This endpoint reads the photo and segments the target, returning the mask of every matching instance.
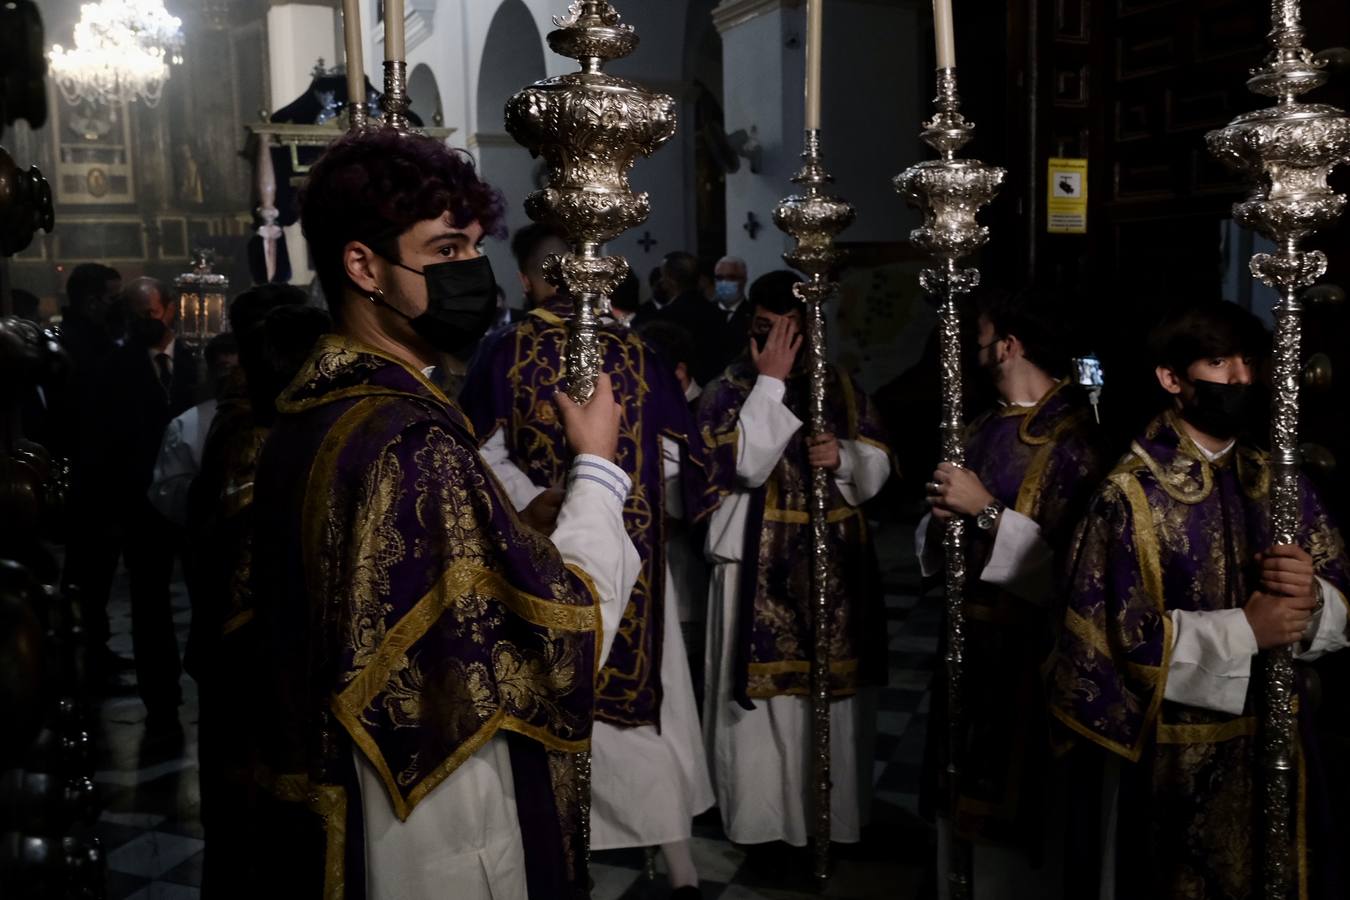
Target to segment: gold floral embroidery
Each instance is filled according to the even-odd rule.
[[[386,599],[390,591],[389,572],[405,555],[405,545],[396,520],[403,495],[403,472],[397,456],[397,439],[382,451],[365,475],[353,521],[352,544],[349,549],[351,562],[347,575],[348,617],[354,668],[364,666],[383,641],[386,631],[386,616],[392,608]]]

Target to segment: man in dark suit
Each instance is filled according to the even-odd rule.
[[[633,321],[633,327],[638,328],[651,321],[668,321],[680,326],[693,335],[696,342],[696,352],[691,368],[694,379],[700,384],[704,384],[720,372],[724,364],[720,359],[721,338],[725,324],[724,317],[715,304],[709,301],[700,287],[698,261],[692,254],[678,251],[668,254],[662,261],[661,287],[664,295],[673,299],[663,305],[654,299],[640,307]]]
[[[67,579],[79,586],[94,641],[107,638],[106,604],[119,557],[125,562],[130,583],[134,656],[139,692],[147,708],[147,732],[172,733],[180,730],[178,719],[180,665],[169,592],[178,539],[171,525],[152,506],[147,495],[160,442],[168,423],[195,403],[198,378],[196,354],[175,336],[179,300],[162,283],[144,277],[129,284],[122,297],[127,321],[127,340],[108,357],[98,380],[93,414],[86,418],[78,450],[85,473],[83,510],[94,519],[82,524],[80,568]]]

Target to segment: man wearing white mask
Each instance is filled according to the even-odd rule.
[[[719,368],[727,365],[744,350],[752,310],[745,300],[748,281],[748,269],[744,259],[727,255],[718,261],[714,270],[716,304],[725,324],[719,339],[718,354]]]

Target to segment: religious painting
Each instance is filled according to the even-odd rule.
[[[105,104],[82,100],[75,104],[69,103],[53,90],[50,95],[53,123],[52,130],[56,171],[52,181],[57,205],[99,206],[132,204],[136,202],[135,184],[130,147],[130,129],[127,106],[122,103]]]

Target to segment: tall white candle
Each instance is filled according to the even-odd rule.
[[[955,43],[952,10],[952,0],[933,0],[937,64],[937,68],[955,68],[956,62]]]
[[[359,104],[364,102],[364,83],[365,79],[359,5],[361,0],[343,0],[344,33],[345,41],[347,84],[349,102]]]
[[[806,76],[805,91],[805,129],[814,130],[821,128],[822,51],[823,47],[823,0],[807,0]]]
[[[405,38],[404,5],[403,0],[385,0],[385,12],[384,16],[385,34],[385,60],[405,60]]]

